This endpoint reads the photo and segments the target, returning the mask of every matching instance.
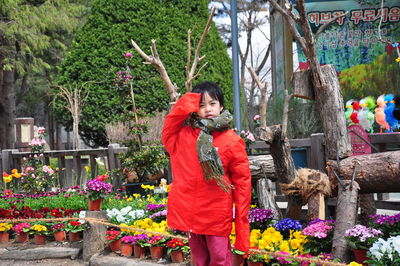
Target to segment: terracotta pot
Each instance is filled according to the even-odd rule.
[[[153,260],[162,258],[163,254],[163,247],[161,246],[153,246],[151,247],[150,248],[150,253],[151,257]]]
[[[131,244],[129,244],[121,243],[120,247],[121,255],[124,256],[128,257],[132,255],[133,248]]]
[[[134,245],[133,248],[134,257],[137,258],[145,258],[146,256],[146,252],[145,248],[138,245]]]
[[[38,245],[44,245],[46,242],[46,237],[45,235],[41,235],[35,234],[34,237],[34,243]]]
[[[58,232],[54,232],[53,237],[54,235],[55,240],[58,242],[62,242],[66,240],[66,232],[64,231],[60,231]]]
[[[363,249],[353,249],[353,251],[355,259],[356,262],[361,264],[365,266],[369,265],[366,263],[364,263],[364,261],[370,259],[367,256],[367,250]]]
[[[120,250],[121,248],[121,239],[119,239],[114,241],[110,243],[109,242],[109,246],[111,250],[111,251],[115,252]]]
[[[16,242],[22,243],[30,241],[29,240],[29,234],[24,232],[19,233],[21,234],[17,234]]]
[[[242,266],[244,265],[244,261],[245,261],[242,255],[234,254],[232,254],[232,266]]]
[[[80,234],[80,232],[75,233],[70,231],[71,232],[68,232],[69,241],[71,242],[75,242],[80,240],[81,239]]]
[[[171,251],[171,254],[170,254],[172,262],[175,263],[179,263],[184,261],[184,255],[182,250],[174,250],[176,251]]]
[[[263,262],[255,262],[247,261],[247,265],[250,266],[262,266],[263,264]]]
[[[0,243],[5,243],[9,242],[9,233],[7,232],[0,232]]]
[[[88,199],[88,210],[91,211],[99,211],[101,207],[102,199],[100,198],[96,200],[92,200]]]

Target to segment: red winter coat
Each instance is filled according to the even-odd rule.
[[[205,181],[196,152],[196,143],[200,130],[187,126],[183,126],[184,121],[190,113],[198,111],[201,97],[200,93],[186,93],[174,106],[171,111],[166,117],[162,133],[162,141],[170,156],[173,176],[173,181],[168,198],[168,210],[167,223],[173,228],[198,234],[221,236],[229,236],[232,228],[233,214],[233,202],[235,206],[235,227],[236,237],[235,248],[244,251],[249,249],[249,231],[248,211],[250,207],[251,195],[251,178],[248,159],[245,149],[245,143],[234,131],[228,130],[221,132],[213,132],[213,144],[216,148],[223,164],[225,174],[224,178],[234,186],[234,190],[227,192],[223,191],[214,181]]]

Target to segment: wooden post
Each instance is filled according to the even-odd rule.
[[[108,147],[108,159],[109,171],[113,171],[112,170],[117,168],[116,165],[116,158],[117,160],[115,153],[115,149],[120,147],[120,145],[118,144],[109,144]]]
[[[82,171],[81,163],[81,159],[80,155],[74,154],[73,159],[73,169],[77,177],[76,180],[76,184],[72,184],[75,185],[81,185],[81,181],[82,181],[81,177]]]
[[[350,229],[355,225],[357,217],[357,200],[358,196],[359,186],[357,182],[352,182],[349,180],[343,180],[345,187],[339,186],[339,190],[337,198],[336,211],[336,217],[335,228],[332,247],[332,253],[334,258],[337,258],[344,262],[349,262],[349,249],[346,242],[344,235],[346,230]]]
[[[271,209],[275,219],[282,219],[283,217],[282,213],[279,208],[277,204],[275,199],[276,195],[273,189],[273,186],[272,181],[266,178],[261,178],[257,180],[257,188],[258,200],[260,207],[260,208],[267,209]]]
[[[58,159],[58,166],[59,170],[60,170],[58,174],[59,176],[59,182],[60,188],[65,188],[67,185],[66,175],[66,171],[65,166],[66,168],[66,163],[65,156],[59,156]]]
[[[95,178],[96,177],[98,173],[98,169],[97,164],[95,158],[97,157],[94,155],[90,155],[89,159],[90,169],[91,178]]]
[[[311,144],[311,155],[310,168],[318,170],[322,172],[326,172],[325,169],[326,165],[325,164],[324,141],[324,134],[322,133],[313,133],[315,134],[311,134],[310,140]]]
[[[100,252],[104,250],[105,246],[106,234],[107,227],[101,224],[89,222],[90,226],[89,229],[84,231],[83,238],[83,252],[82,256],[84,261],[89,261],[91,257],[95,254]],[[86,211],[86,217],[91,218],[102,219],[107,220],[107,216],[105,211]]]
[[[12,164],[13,162],[12,157],[12,153],[14,152],[18,152],[18,150],[14,149],[4,149],[6,150],[2,150],[2,170],[8,173],[9,175],[12,168]]]

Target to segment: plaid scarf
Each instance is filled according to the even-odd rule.
[[[220,116],[214,117],[210,119],[203,119],[199,118],[196,114],[192,114],[186,123],[194,128],[201,128],[196,144],[196,148],[201,167],[206,181],[215,180],[222,189],[227,192],[234,187],[223,179],[224,171],[221,160],[213,144],[213,139],[212,132],[217,131],[222,132],[230,128],[230,123],[232,120],[232,115],[225,109]]]

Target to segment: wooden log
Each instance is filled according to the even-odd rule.
[[[374,194],[370,193],[366,194],[360,194],[359,196],[359,200],[360,214],[358,219],[360,223],[367,226],[370,220],[370,216],[377,213],[377,210],[375,205]]]
[[[265,128],[261,128],[260,133],[260,139],[271,145],[270,146],[270,151],[273,158],[276,173],[279,183],[290,184],[294,180],[296,176],[296,172],[292,156],[291,155],[290,145],[288,140],[285,135],[282,134],[282,130],[281,125],[276,125]],[[294,219],[300,219],[301,209],[303,202],[302,198],[298,196],[288,196],[288,204],[285,216]]]
[[[270,155],[256,155],[254,156],[248,156],[250,167],[250,168],[252,179],[260,179],[267,178],[273,182],[277,181],[277,176],[275,172],[273,157]]]
[[[275,219],[282,219],[283,217],[282,212],[281,212],[279,207],[276,202],[276,194],[273,188],[273,184],[272,184],[271,180],[270,180],[266,178],[261,178],[257,180],[257,187],[258,201],[260,208],[267,209],[271,209]]]
[[[298,71],[293,73],[293,96],[296,97],[305,99],[314,100],[315,96],[313,86],[311,82],[311,74],[310,70],[306,70],[302,71]]]
[[[106,245],[105,240],[106,242],[106,232],[107,228],[105,225],[97,223],[91,223],[90,221],[90,225],[89,229],[84,231],[83,240],[83,252],[82,256],[84,261],[89,261],[92,256],[97,253],[103,251]],[[107,216],[105,211],[86,211],[86,217],[91,218],[102,219],[107,220]]]
[[[344,186],[339,186],[339,190],[337,198],[336,211],[336,218],[334,236],[333,235],[332,253],[334,258],[339,258],[341,261],[348,262],[350,257],[350,251],[346,242],[344,235],[345,231],[349,229],[355,225],[357,216],[357,200],[358,196],[359,186],[356,182],[352,182],[348,180],[344,180]]]
[[[338,182],[333,171],[335,171],[341,179],[348,180],[352,180],[353,170],[354,167],[357,163],[357,168],[355,174],[355,179],[360,186],[360,194],[371,193],[400,192],[400,167],[399,163],[400,159],[400,151],[393,151],[391,152],[376,153],[347,158],[340,161],[340,167],[338,167],[336,161],[329,160],[327,163],[327,171],[333,190],[337,188]]]
[[[351,156],[352,152],[352,149],[346,123],[344,112],[344,106],[339,83],[336,71],[333,65],[326,65],[321,67],[324,86],[321,88],[315,88],[315,94],[317,103],[317,107],[322,119],[323,129],[325,137],[325,154],[327,159],[336,159],[336,155],[338,152],[339,158],[345,158]]]

